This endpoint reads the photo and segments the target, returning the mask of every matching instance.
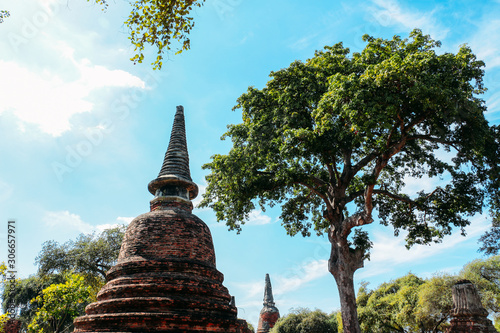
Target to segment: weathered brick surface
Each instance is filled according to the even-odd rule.
[[[454,307],[451,312],[452,318],[447,333],[493,333],[497,332],[492,323],[487,317],[489,312],[482,306],[480,297],[474,285],[469,280],[460,280],[452,288]]]
[[[15,319],[9,319],[5,324],[4,328],[4,332],[7,333],[19,333],[21,327],[21,323],[19,320]]]
[[[124,238],[117,263],[107,274],[107,283],[97,295],[97,302],[87,305],[86,315],[75,319],[75,333],[106,332],[121,333],[168,332],[191,333],[208,332],[249,333],[246,322],[237,319],[237,310],[226,288],[222,285],[223,276],[216,268],[215,254],[211,234],[207,225],[192,213],[192,204],[190,200],[197,196],[197,185],[191,182],[185,138],[182,107],[178,107],[170,144],[159,176],[149,184],[148,188],[155,197],[151,202],[151,211],[135,218],[129,226]]]

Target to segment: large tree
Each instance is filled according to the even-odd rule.
[[[408,246],[439,241],[456,227],[462,230],[469,224],[467,217],[482,211],[486,204],[498,202],[499,192],[495,187],[498,150],[494,131],[484,118],[485,104],[478,96],[486,90],[483,86],[484,63],[478,60],[469,47],[462,45],[456,54],[435,52],[441,43],[415,29],[407,40],[396,36],[388,40],[365,35],[366,47],[359,53],[352,53],[340,43],[316,52],[307,62],[295,61],[288,67],[270,74],[271,79],[263,89],[251,87],[237,101],[236,109],[241,109],[243,123],[229,126],[224,138],[231,138],[233,146],[227,155],[214,155],[211,162],[203,166],[211,172],[206,178],[208,185],[201,206],[213,208],[219,221],[225,221],[229,228],[239,230],[256,206],[281,205],[281,221],[288,234],[309,236],[312,228],[318,234],[327,233],[331,246],[329,270],[336,280],[340,296],[344,332],[360,332],[357,316],[353,276],[369,255],[371,244],[367,232],[360,227],[372,223],[375,211],[382,225],[392,225],[397,236],[403,230]],[[404,183],[410,178],[421,178],[425,176],[432,177],[433,189],[410,192]]]

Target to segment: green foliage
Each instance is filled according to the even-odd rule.
[[[136,54],[130,59],[141,64],[144,59],[144,49],[148,44],[157,48],[157,58],[152,64],[155,69],[161,69],[163,57],[165,51],[171,51],[173,42],[177,42],[181,45],[176,49],[176,54],[189,49],[190,45],[189,33],[194,26],[194,21],[190,14],[193,8],[202,6],[205,0],[136,0],[131,2],[132,8],[128,18],[125,23],[130,30],[130,40],[135,49]],[[103,5],[105,10],[108,5],[108,0],[87,0]]]
[[[360,324],[363,332],[382,333],[396,332],[409,333],[428,333],[444,332],[448,326],[449,312],[453,306],[451,288],[458,278],[445,275],[434,277],[425,281],[410,273],[403,277],[380,285],[377,289],[370,291],[364,285],[360,288],[357,299]]]
[[[280,204],[282,208],[281,220],[288,234],[310,236],[310,228],[320,234],[332,228],[333,219],[346,221],[335,226],[337,231],[347,233],[346,226],[371,223],[371,211],[376,206],[382,224],[391,224],[397,232],[406,229],[408,246],[438,241],[455,226],[463,228],[469,223],[466,216],[482,211],[485,199],[498,200],[498,191],[489,191],[494,182],[490,171],[497,166],[493,161],[497,156],[489,147],[496,147],[495,134],[484,118],[485,103],[475,95],[485,92],[482,81],[484,62],[478,61],[468,46],[462,46],[456,54],[438,54],[433,50],[441,44],[415,29],[408,40],[396,36],[391,40],[363,37],[368,43],[364,50],[349,57],[349,50],[340,43],[317,52],[314,57],[305,62],[295,61],[289,67],[270,74],[271,79],[263,89],[250,88],[239,98],[235,109],[242,109],[243,123],[229,126],[223,138],[231,138],[233,146],[227,155],[215,155],[203,168],[212,171],[207,177],[208,187],[201,206],[214,208],[218,221],[225,221],[229,228],[239,231],[253,209]],[[403,193],[406,177],[420,178],[424,175],[451,179],[448,183],[429,192]],[[346,215],[347,204],[354,204],[359,215],[355,224]],[[454,154],[453,159],[443,158],[442,149]]]
[[[416,320],[420,323],[421,327],[426,327],[430,332],[445,331],[448,325],[449,316],[450,312],[453,307],[452,292],[452,287],[459,279],[458,277],[445,274],[440,274],[426,280],[424,284],[420,287],[418,298],[418,307],[416,313]]]
[[[0,333],[4,333],[5,331],[5,326],[9,318],[8,314],[4,314],[0,315]]]
[[[88,303],[91,293],[91,288],[85,282],[83,276],[72,274],[67,277],[65,283],[55,284],[51,285],[43,290],[41,294],[32,301],[41,305],[28,327],[29,331],[38,333],[49,332],[57,333],[64,332],[72,332],[73,319],[80,315],[84,314],[84,308]]]
[[[483,252],[487,255],[498,255],[500,252],[500,221],[495,219],[492,223],[492,227],[485,234],[480,237],[479,242],[482,244],[479,250]]]
[[[6,10],[0,10],[0,23],[3,23],[5,18],[9,17],[10,16],[10,12]]]
[[[0,276],[1,282],[0,282],[3,288],[5,289],[6,277],[7,266],[6,266],[5,262],[1,262],[0,265]],[[4,331],[5,325],[9,318],[7,312],[6,314],[4,310],[4,314],[0,315],[0,333],[3,333]]]
[[[8,284],[6,285],[3,291],[2,298],[3,302],[2,304],[4,313],[10,304],[13,304],[19,312],[19,315],[17,319],[21,321],[23,329],[26,329],[28,324],[30,323],[41,305],[37,302],[32,302],[32,300],[42,293],[42,290],[53,284],[64,283],[64,276],[61,274],[50,274],[42,277],[38,275],[31,276],[27,278],[16,281],[16,285]],[[11,288],[15,288],[15,290],[11,292]]]
[[[419,287],[425,282],[411,273],[401,278],[381,285],[375,290],[369,293],[364,289],[360,291],[360,302],[358,302],[358,314],[362,330],[366,332],[398,332],[417,331],[419,324],[415,321],[418,298]]]
[[[63,244],[53,241],[48,241],[43,244],[41,251],[35,260],[39,268],[39,274],[44,275],[69,271],[81,274],[84,276],[88,284],[98,288],[103,284],[106,272],[113,266],[117,259],[126,227],[127,226],[121,226],[105,230],[99,234],[80,234],[75,241],[71,240]]]
[[[323,312],[319,310],[312,311],[308,309],[301,308],[294,311],[286,316],[279,319],[276,324],[270,332],[271,333],[337,333],[337,326],[336,315],[329,316]]]
[[[92,302],[99,290],[105,282],[105,273],[116,262],[126,227],[122,226],[105,230],[99,234],[80,234],[76,240],[71,240],[63,244],[52,241],[45,242],[36,260],[39,269],[38,274],[18,281],[15,285],[8,285],[4,288],[2,297],[4,312],[9,304],[14,304],[20,313],[19,319],[22,323],[24,329],[33,322],[35,317],[41,310],[43,304],[39,302],[44,290],[52,286],[67,283],[68,272],[77,273],[84,279],[86,288],[90,288],[90,296],[86,298],[86,303]],[[10,292],[10,288],[15,288],[14,292]]]

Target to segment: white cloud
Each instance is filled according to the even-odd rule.
[[[130,223],[133,219],[132,217],[117,217],[116,223],[101,224],[94,226],[88,223],[83,221],[79,215],[71,213],[68,211],[50,211],[45,213],[42,219],[46,226],[53,228],[63,228],[68,232],[74,231],[87,234],[94,232],[100,233],[105,230],[116,227],[120,225],[126,224]]]
[[[245,223],[248,225],[263,225],[271,223],[272,219],[268,216],[264,214],[261,210],[252,210],[249,215],[249,220]]]
[[[422,29],[424,33],[429,34],[435,39],[440,40],[445,38],[449,31],[449,28],[441,28],[434,17],[435,11],[424,13],[418,11],[414,9],[404,8],[395,0],[371,0],[377,7],[369,8],[378,23],[383,26],[399,26],[407,30],[418,28]]]
[[[498,92],[494,94],[486,101],[486,104],[488,108],[489,111],[494,113],[500,111],[500,92]]]
[[[5,201],[11,197],[12,196],[13,190],[12,186],[7,183],[0,180],[0,202]]]
[[[54,212],[46,212],[44,216],[43,215],[42,220],[48,227],[57,228],[65,228],[65,230],[75,230],[81,233],[91,233],[93,228],[91,225],[83,221],[79,215],[73,214],[68,211],[58,211]]]
[[[88,59],[75,59],[73,49],[65,43],[59,42],[53,46],[64,60],[68,67],[64,71],[46,68],[42,70],[33,70],[14,61],[0,61],[0,71],[3,77],[0,81],[0,97],[2,101],[0,105],[0,113],[10,111],[23,122],[37,124],[43,132],[57,137],[71,128],[70,119],[75,114],[92,111],[93,103],[88,99],[92,93],[107,87],[136,88],[145,89],[145,82],[139,78],[123,70],[112,70],[102,66],[92,64]]]
[[[284,274],[272,274],[271,281],[273,288],[273,295],[278,308],[282,309],[300,305],[302,301],[298,300],[291,300],[290,297],[294,293],[289,293],[299,289],[305,284],[329,274],[327,267],[327,260],[315,260],[311,259],[300,264],[289,268]],[[244,291],[244,297],[239,303],[237,299],[237,307],[247,313],[246,317],[255,322],[259,320],[256,315],[262,307],[262,298],[264,294],[265,281],[263,280],[244,283],[234,283],[235,287]]]
[[[299,39],[295,41],[289,45],[290,48],[295,51],[299,51],[303,50],[307,48],[312,44],[313,40],[315,40],[319,34],[318,33],[314,33]]]
[[[328,267],[328,260],[322,259],[317,260],[313,259],[309,259],[297,265],[290,267],[282,274],[273,274],[272,276],[273,294],[279,296],[295,290],[297,290],[305,284],[329,274]],[[245,290],[246,297],[244,298],[251,300],[258,295],[263,295],[265,282],[264,280],[242,283],[235,283],[235,285],[238,289]]]
[[[291,291],[297,290],[305,284],[309,282],[320,278],[328,274],[329,274],[328,267],[328,260],[322,259],[318,260],[313,260],[305,262],[298,266],[291,269],[284,275],[280,275],[276,276],[275,280],[277,281],[277,287],[275,290],[275,294],[278,295],[287,293]]]
[[[382,273],[391,271],[401,264],[421,262],[429,258],[447,253],[457,247],[462,243],[467,241],[471,237],[476,237],[485,232],[490,227],[490,223],[483,215],[479,215],[471,221],[471,225],[465,229],[468,237],[463,237],[458,230],[449,236],[446,236],[442,243],[432,244],[431,246],[427,245],[415,245],[407,251],[405,246],[404,233],[401,233],[399,237],[394,237],[389,233],[375,232],[372,239],[374,244],[371,253],[371,260],[365,263],[368,269],[361,271],[357,277],[361,279],[382,274]]]
[[[117,217],[117,221],[118,221],[122,224],[128,224],[126,225],[130,224],[130,222],[136,217]]]
[[[250,299],[250,300],[254,298],[258,295],[263,295],[264,291],[264,287],[265,285],[264,280],[260,280],[256,282],[236,283],[234,283],[235,286],[240,289],[245,291],[245,293],[246,299]],[[255,302],[253,301],[248,301],[248,302],[244,304],[248,304],[250,302]]]
[[[489,13],[479,21],[480,23],[476,32],[470,40],[469,44],[473,52],[477,55],[478,59],[485,61],[486,67],[487,70],[500,66],[500,34],[498,33],[500,30],[500,19],[489,16],[493,14]],[[498,12],[494,15],[498,15]]]

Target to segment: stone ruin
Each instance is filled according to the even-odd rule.
[[[183,106],[178,106],[176,112],[169,145],[158,177],[149,183],[148,189],[154,196],[150,203],[150,211],[135,218],[130,224],[126,232],[116,265],[107,272],[107,283],[97,295],[97,301],[86,306],[86,315],[75,319],[75,333],[106,332],[111,333],[138,332],[165,332],[194,333],[205,332],[248,333],[247,322],[237,319],[237,309],[232,298],[223,284],[223,274],[217,270],[213,243],[210,231],[206,224],[192,213],[193,205],[191,201],[198,195],[198,186],[191,180],[186,139]]]
[[[272,288],[270,280],[269,274],[266,274],[265,279],[265,284],[264,299],[263,308],[260,313],[258,327],[256,333],[268,333],[274,326],[276,322],[280,317],[279,312],[275,305],[272,292]]]
[[[469,280],[459,280],[452,288],[452,292],[454,307],[451,311],[452,318],[447,333],[498,333],[491,321],[487,318],[488,312],[483,306],[479,295],[474,285]]]
[[[4,328],[4,332],[7,333],[17,333],[20,331],[21,327],[21,321],[11,318],[6,322],[5,323]]]

